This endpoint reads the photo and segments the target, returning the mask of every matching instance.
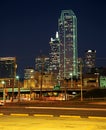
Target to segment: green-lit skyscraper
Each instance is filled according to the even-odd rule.
[[[58,20],[58,30],[60,43],[59,52],[60,57],[59,60],[60,60],[59,71],[60,78],[66,78],[68,79],[73,77],[77,77],[78,75],[78,62],[77,45],[77,19],[73,11],[71,10],[62,10],[60,18]]]

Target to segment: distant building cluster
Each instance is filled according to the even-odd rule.
[[[87,89],[99,87],[103,87],[106,88],[106,68],[97,68],[96,65],[96,50],[86,50],[83,58],[79,58],[78,56],[77,39],[77,19],[73,11],[71,10],[62,10],[61,14],[58,20],[58,30],[56,34],[55,38],[51,38],[49,43],[50,47],[50,51],[48,57],[43,54],[35,58],[35,68],[30,67],[24,69],[24,78],[23,82],[19,82],[21,80],[16,78],[17,74],[17,65],[16,58],[14,57],[0,57],[0,88],[4,88],[3,87],[2,81],[5,81],[5,87],[8,88],[12,88],[11,90],[7,90],[13,93],[15,91],[19,91],[15,88],[18,88],[29,89],[33,96],[32,97],[34,98],[41,95],[45,96],[50,95],[48,96],[55,95],[60,95],[60,98],[61,97],[63,90],[67,88],[67,94],[71,95],[73,90],[75,91],[76,89],[80,90],[80,89],[83,85],[83,89]],[[25,92],[23,89],[23,94],[25,97]],[[9,99],[11,95],[12,94],[9,95]]]

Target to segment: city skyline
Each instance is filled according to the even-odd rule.
[[[55,36],[55,34],[58,29],[58,19],[62,10],[70,10],[70,9],[74,11],[78,20],[78,57],[83,57],[84,55],[85,50],[91,49],[96,50],[97,54],[96,58],[106,58],[106,44],[105,46],[106,38],[105,39],[106,28],[105,24],[106,18],[105,14],[106,8],[105,9],[106,3],[102,1],[101,2],[95,1],[92,2],[91,0],[87,1],[80,1],[82,0],[77,1],[69,0],[71,1],[66,0],[50,1],[43,2],[39,1],[34,2],[36,1],[31,0],[31,1],[26,0],[25,3],[23,0],[13,1],[9,1],[5,0],[0,2],[0,15],[1,19],[0,24],[0,42],[1,46],[0,57],[8,57],[15,56],[17,60],[18,68],[18,75],[23,75],[25,67],[30,66],[34,67],[35,65],[35,57],[36,57],[40,54],[40,50],[42,50],[42,53],[47,55],[49,52],[50,45],[49,47],[50,38]],[[106,66],[106,60],[101,60],[98,64]]]

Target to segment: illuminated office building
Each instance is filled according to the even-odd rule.
[[[50,72],[49,71],[49,62],[50,58],[46,56],[42,56],[44,55],[40,56],[39,55],[36,59],[35,57],[35,70],[39,72],[46,73]]]
[[[24,71],[24,79],[34,79],[35,75],[35,70],[32,68],[25,68]]]
[[[56,38],[53,39],[52,37],[50,43],[49,41],[50,47],[50,54],[49,52],[50,58],[50,72],[52,72],[58,75],[59,71],[59,41],[58,32],[56,32]]]
[[[27,68],[25,68],[24,71],[24,88],[30,88],[30,89],[35,87],[35,70],[33,68],[29,67]]]
[[[60,78],[67,78],[67,79],[71,77],[77,77],[78,75],[78,62],[77,45],[77,19],[73,11],[71,10],[63,10],[61,13],[61,15],[58,21],[58,25],[59,39],[60,43],[59,50],[59,54],[60,58],[59,71]]]

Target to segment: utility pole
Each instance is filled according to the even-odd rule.
[[[41,56],[41,80],[40,84],[41,82],[40,87],[40,99],[42,99],[42,91],[43,79],[44,67],[44,56]]]
[[[82,83],[82,62],[81,60],[80,67],[80,76],[81,88],[81,101],[83,101],[83,90],[82,86],[83,88]]]
[[[20,102],[20,89],[19,80],[19,76],[16,76],[17,83],[18,91],[18,102]]]
[[[4,81],[2,81],[3,87],[3,99],[5,105],[6,102],[6,82]]]
[[[67,99],[67,91],[68,83],[68,79],[65,79],[65,102]]]

